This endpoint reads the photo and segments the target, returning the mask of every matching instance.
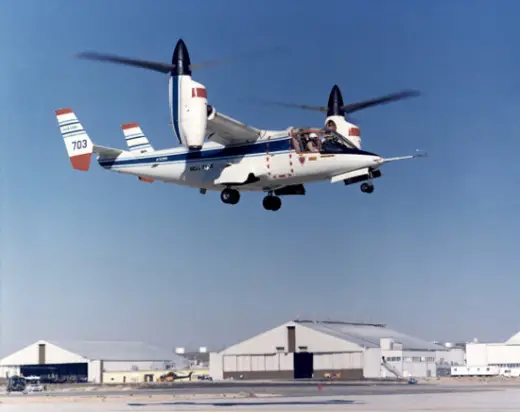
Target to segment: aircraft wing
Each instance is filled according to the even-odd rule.
[[[216,111],[212,106],[207,106],[211,111],[208,117],[207,126],[207,130],[208,140],[225,145],[232,144],[254,142],[262,135],[262,130],[256,128],[245,124],[239,121]]]

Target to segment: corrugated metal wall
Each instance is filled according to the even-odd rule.
[[[223,378],[244,379],[274,379],[278,378],[291,379],[293,376],[293,354],[279,353],[275,354],[253,355],[223,355],[222,361],[223,367]]]
[[[314,354],[314,370],[330,370],[353,369],[363,369],[363,352],[344,352],[342,353],[336,353]]]
[[[293,354],[285,354],[248,355],[223,355],[223,368],[224,372],[251,371],[273,371],[292,370],[293,364]]]
[[[222,368],[223,372],[220,378],[245,379],[294,379],[294,355],[291,353],[278,353],[276,354],[252,355],[222,355]],[[364,356],[363,352],[345,352],[341,353],[323,353],[313,354],[313,361],[314,377],[318,378],[330,375],[334,375],[339,378],[348,379],[363,379],[363,372]]]

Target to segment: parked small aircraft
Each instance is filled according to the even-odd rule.
[[[356,103],[344,104],[338,85],[332,88],[327,106],[285,105],[326,113],[325,128],[301,128],[289,127],[283,130],[270,130],[253,127],[218,112],[208,103],[206,87],[192,79],[192,72],[209,64],[192,65],[185,43],[179,39],[174,51],[171,64],[146,61],[96,53],[83,53],[80,57],[135,66],[169,74],[170,115],[174,133],[181,146],[160,150],[154,149],[137,122],[121,125],[129,150],[105,147],[94,144],[71,108],[56,110],[56,116],[73,169],[85,171],[89,169],[92,154],[96,153],[98,163],[107,170],[136,176],[142,181],[149,182],[160,181],[198,188],[203,195],[208,190],[220,191],[223,203],[234,205],[240,201],[240,192],[259,191],[267,193],[262,203],[266,210],[277,211],[281,206],[281,195],[305,195],[305,183],[328,180],[333,183],[343,181],[345,185],[360,183],[362,192],[373,193],[373,178],[382,177],[381,166],[390,162],[425,156],[420,154],[388,158],[361,149],[360,128],[345,119],[351,112],[417,95],[415,91],[406,91]]]
[[[192,376],[194,372],[190,372],[186,375],[179,375],[172,371],[171,371],[167,373],[163,375],[162,375],[158,378],[158,382],[169,382],[177,380],[187,379],[191,381]]]

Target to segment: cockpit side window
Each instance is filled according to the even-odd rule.
[[[293,134],[294,147],[297,153],[320,153],[320,141],[318,133],[311,131],[307,131],[303,130],[305,131],[300,131]]]

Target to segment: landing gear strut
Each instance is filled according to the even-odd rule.
[[[371,183],[365,183],[361,184],[360,188],[363,193],[372,193],[374,190],[374,185]]]
[[[221,199],[223,203],[228,204],[234,205],[238,203],[240,199],[240,194],[238,190],[229,188],[225,188],[221,193]]]
[[[263,206],[265,210],[276,211],[278,211],[281,207],[282,203],[280,197],[270,194],[263,198]]]

